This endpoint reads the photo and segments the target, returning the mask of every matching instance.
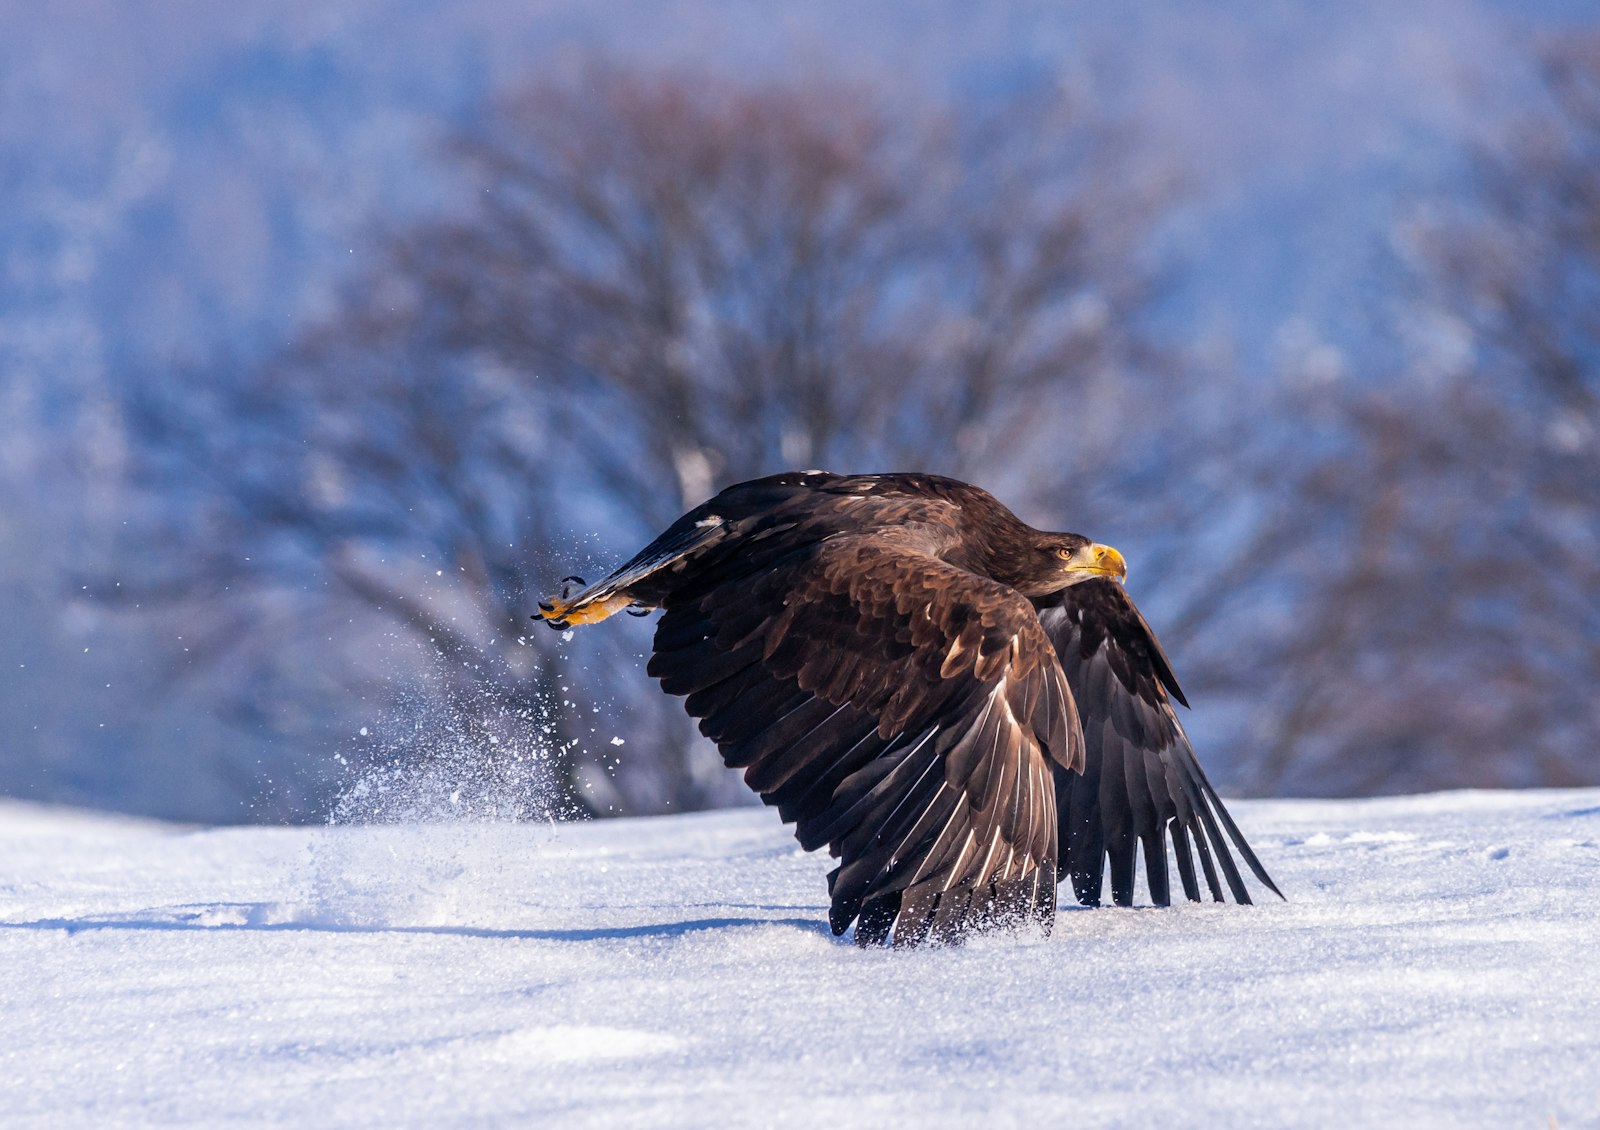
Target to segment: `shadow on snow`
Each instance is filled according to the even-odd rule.
[[[259,917],[277,908],[274,904],[219,904],[186,916],[173,917],[107,916],[72,918],[46,918],[29,921],[0,922],[0,930],[60,930],[72,934],[95,930],[173,931],[244,931],[438,935],[470,938],[580,942],[652,937],[675,938],[698,932],[757,926],[777,926],[816,934],[834,940],[825,922],[796,918],[712,918],[628,926],[567,929],[500,929],[484,927],[443,925],[388,925],[311,921],[263,921]],[[204,920],[217,910],[245,910],[245,921],[226,922]]]

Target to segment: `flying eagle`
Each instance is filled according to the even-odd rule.
[[[559,630],[626,611],[662,610],[648,668],[767,804],[774,805],[807,851],[825,846],[841,862],[829,876],[831,929],[864,945],[950,940],[993,925],[1053,921],[1058,877],[1070,876],[1078,902],[1098,906],[1108,859],[1114,903],[1132,905],[1137,851],[1142,846],[1148,893],[1156,905],[1169,905],[1168,836],[1185,896],[1201,899],[1194,854],[1213,899],[1251,902],[1223,831],[1259,881],[1279,893],[1207,780],[1170,703],[1186,701],[1157,639],[1120,584],[1126,572],[1121,554],[1080,535],[1033,530],[984,490],[949,478],[918,474],[847,476],[808,470],[733,485],[683,517],[602,582],[541,602],[538,617]]]

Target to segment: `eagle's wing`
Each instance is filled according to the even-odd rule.
[[[665,600],[649,668],[669,693],[687,696],[685,705],[733,768],[790,823],[806,850],[826,844],[841,863],[830,877],[832,929],[841,934],[859,915],[858,942],[948,940],[988,921],[1034,916],[1047,924],[1053,918],[1057,832],[1050,764],[1082,766],[1081,733],[1066,681],[1031,604],[1013,590],[877,536],[845,535],[800,547],[752,572],[737,556],[695,574]]]
[[[1056,772],[1060,870],[1070,876],[1079,902],[1099,905],[1105,864],[1109,857],[1114,903],[1126,906],[1132,902],[1137,846],[1142,845],[1149,893],[1156,906],[1170,902],[1166,843],[1169,832],[1184,894],[1193,901],[1201,899],[1190,843],[1192,837],[1212,898],[1225,902],[1218,869],[1237,903],[1251,902],[1223,830],[1256,878],[1282,897],[1208,781],[1175,714],[1168,694],[1187,706],[1166,657],[1147,623],[1119,584],[1097,578],[1035,602],[1081,712],[1087,761],[1082,773]]]

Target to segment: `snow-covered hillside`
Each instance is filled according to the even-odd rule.
[[[692,1126],[1590,1126],[1600,1117],[1600,791],[1455,794],[1370,802],[1239,802],[1234,811],[1291,901],[1263,906],[1063,911],[1051,938],[987,938],[959,949],[863,953],[825,932],[824,859],[802,854],[769,810],[563,826],[481,825],[202,830],[122,821],[11,804],[0,807],[0,1118],[9,1126],[160,1124]]]

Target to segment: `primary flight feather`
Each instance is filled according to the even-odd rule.
[[[979,487],[921,473],[851,476],[804,471],[733,485],[684,516],[605,580],[541,603],[539,617],[560,630],[619,612],[662,609],[648,671],[684,704],[730,765],[790,824],[806,850],[827,846],[840,864],[830,875],[831,927],[863,944],[953,941],[987,926],[1053,922],[1057,879],[1070,878],[1079,902],[1098,905],[1107,860],[1116,904],[1131,904],[1137,849],[1142,847],[1149,895],[1160,906],[1169,902],[1168,838],[1186,897],[1200,899],[1195,853],[1212,897],[1251,901],[1223,831],[1258,880],[1277,892],[1197,763],[1169,700],[1185,701],[1159,643],[1121,586],[1126,568],[1120,553],[1080,535],[1035,531]]]

